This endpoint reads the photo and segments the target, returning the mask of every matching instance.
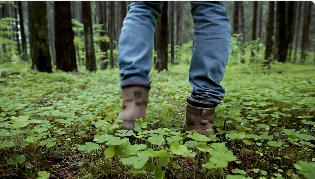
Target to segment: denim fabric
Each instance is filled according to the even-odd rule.
[[[189,73],[189,81],[193,88],[191,97],[200,101],[209,102],[217,104],[221,103],[225,93],[225,88],[220,83],[224,74],[230,51],[231,27],[223,2],[211,2],[203,1],[201,2],[191,1],[191,12],[194,23],[194,42],[193,53]],[[127,14],[124,20],[120,36],[118,48],[118,60],[120,68],[119,74],[121,78],[120,84],[122,87],[129,84],[150,84],[150,80],[148,76],[152,67],[152,60],[155,28],[156,20],[161,14],[163,2],[159,1],[152,2],[144,1],[135,1],[129,5]]]

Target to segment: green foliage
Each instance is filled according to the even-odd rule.
[[[29,70],[21,63],[11,62],[1,65],[1,70],[7,73],[0,78],[1,99],[0,97],[0,155],[4,156],[0,164],[0,171],[11,166],[11,171],[32,178],[47,178],[52,173],[57,173],[66,166],[76,166],[81,169],[72,173],[77,178],[97,176],[106,178],[171,178],[175,175],[181,178],[280,178],[299,177],[314,178],[314,126],[315,107],[314,74],[313,67],[275,63],[268,76],[263,74],[259,64],[228,66],[223,83],[227,91],[224,101],[217,109],[216,136],[206,137],[197,133],[181,130],[182,122],[185,116],[185,98],[190,95],[191,87],[188,81],[188,65],[180,65],[170,66],[170,70],[159,73],[152,69],[151,78],[154,82],[150,94],[150,100],[146,119],[137,119],[135,131],[117,129],[119,121],[112,122],[120,113],[121,97],[119,85],[118,70],[97,72],[80,76],[57,71],[52,74],[40,73]],[[191,53],[192,43],[187,43],[177,49],[182,52],[181,61]],[[228,172],[227,168],[233,163],[233,170]],[[34,166],[26,169],[21,166]],[[60,156],[62,161],[54,160]]]
[[[20,54],[17,54],[17,42],[11,39],[11,36],[16,34],[18,32],[14,31],[13,32],[13,28],[12,23],[15,23],[16,19],[9,17],[5,17],[7,18],[1,18],[0,21],[0,62],[11,61],[18,59],[20,59]],[[3,44],[5,44],[5,49],[3,49]]]
[[[75,33],[74,44],[79,47],[79,52],[81,60],[85,61],[85,52],[84,33],[84,27],[82,23],[75,19],[72,19],[73,26],[73,30]],[[107,52],[102,52],[98,44],[99,44],[99,41],[108,42],[110,42],[108,35],[102,36],[99,35],[100,32],[104,32],[102,29],[102,24],[94,24],[92,28],[93,28],[93,37],[94,45],[96,60],[99,61],[101,57],[102,58],[105,57],[106,53],[109,53]],[[108,59],[105,59],[105,61],[108,61]]]

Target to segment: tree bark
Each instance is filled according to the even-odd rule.
[[[93,33],[92,23],[91,6],[89,1],[82,1],[82,12],[83,16],[84,34],[85,49],[86,55],[85,53],[86,59],[86,69],[90,71],[95,71],[97,70],[96,65],[95,52],[94,48]]]
[[[253,19],[252,34],[252,41],[256,40],[257,36],[256,35],[257,31],[256,33],[257,29],[256,31],[257,27],[257,13],[258,5],[258,1],[254,1],[253,4]],[[254,45],[256,44],[252,44],[251,51],[250,63],[251,62],[255,61],[254,60],[254,55],[255,57],[254,50]]]
[[[33,28],[31,33],[33,34],[34,38],[34,47],[33,62],[38,71],[51,73],[52,71],[51,58],[49,50],[48,26],[47,21],[47,5],[45,1],[40,1],[36,2],[32,2],[33,10]]]
[[[277,60],[280,62],[286,62],[287,48],[286,35],[287,37],[286,26],[286,16],[285,18],[286,11],[285,13],[286,2],[281,1],[277,1],[276,16],[276,30],[277,52]]]
[[[303,28],[302,45],[301,50],[302,50],[301,55],[301,59],[302,65],[305,62],[306,58],[306,53],[308,45],[309,32],[310,24],[311,14],[312,2],[303,2],[305,3],[304,8],[304,24]]]
[[[289,61],[291,60],[292,46],[294,38],[295,27],[295,23],[292,22],[295,22],[296,10],[296,4],[297,2],[292,1],[290,2],[289,0],[288,5],[287,28],[286,28],[288,31],[287,37],[288,49],[288,57],[287,57]]]
[[[34,28],[33,27],[33,18],[34,20],[33,15],[34,15],[33,12],[33,3],[35,2],[30,1],[26,2],[28,3],[28,22],[29,36],[30,56],[30,57],[32,60],[32,62],[35,62],[33,61],[34,51],[34,37],[33,33],[30,32],[33,32]],[[32,63],[32,68],[31,66],[32,70],[35,64],[33,63]]]
[[[168,31],[168,1],[165,1],[162,8],[161,20],[160,31],[159,37],[164,37],[159,39],[159,47],[161,55],[161,57],[158,61],[157,64],[157,68],[158,72],[160,72],[164,70],[168,70]]]
[[[176,45],[181,45],[181,29],[182,13],[182,2],[180,1],[176,1]]]
[[[259,4],[259,23],[258,36],[260,40],[259,41],[260,44],[261,40],[262,27],[263,15],[263,2],[262,0]],[[259,44],[257,44],[257,52],[259,52]]]
[[[56,43],[55,41],[56,57],[56,61],[57,69],[67,72],[71,72],[78,71],[77,68],[75,53],[74,41],[74,33],[72,27],[72,20],[71,5],[70,1],[55,1],[54,3],[55,15],[55,35]]]
[[[238,34],[239,32],[239,1],[234,1],[234,5],[233,18],[233,34]]]
[[[175,1],[170,1],[171,8],[170,9],[170,14],[171,12],[170,16],[171,36],[171,62],[173,65],[175,60],[174,57],[175,59],[174,54],[175,56],[174,51],[174,44],[175,46],[174,42],[175,38],[174,33],[175,24],[174,23],[174,13],[175,9],[174,7]]]
[[[268,68],[271,61],[271,56],[273,53],[273,43],[272,39],[274,27],[274,12],[275,2],[273,1],[269,1],[269,7],[268,18],[268,22],[266,32],[267,30],[266,43],[265,58],[264,65],[268,66]]]
[[[7,6],[4,2],[2,5],[2,18],[6,18],[7,17],[6,14],[6,6]],[[2,44],[3,53],[6,53],[6,45],[7,44],[3,43]],[[7,38],[7,35],[4,35],[4,38]],[[6,31],[5,29],[4,31]]]
[[[244,65],[245,61],[244,57],[245,55],[245,51],[244,47],[245,41],[245,25],[244,10],[244,6],[242,1],[239,2],[240,16],[241,22],[240,29],[242,34],[242,38],[241,53],[242,54],[241,57],[241,63],[243,63]]]
[[[21,1],[17,1],[18,11],[19,17],[20,31],[21,35],[22,51],[23,54],[22,59],[23,61],[27,61],[28,60],[27,51],[26,38],[24,26],[23,15],[22,3]]]
[[[127,9],[126,5],[126,1],[120,1],[120,30],[118,31],[120,31],[123,25],[123,21],[126,15]]]
[[[296,38],[295,36],[296,42],[295,47],[294,58],[293,63],[296,63],[297,53],[297,49],[299,42],[298,44],[300,37],[299,39],[300,29],[300,24],[302,5],[304,3],[300,2],[296,2],[298,3],[297,16],[297,18],[295,22],[296,22],[297,26],[296,25],[296,30],[297,30],[295,34]]]
[[[55,29],[54,8],[54,2],[49,1],[47,2],[48,8],[48,20],[49,34],[50,46],[50,50],[51,56],[53,63],[53,65],[56,65],[56,60],[55,43]]]
[[[113,49],[114,43],[113,45],[114,31],[113,33],[115,24],[114,21],[115,23],[114,16],[115,16],[114,9],[114,2],[112,1],[109,2],[110,17],[111,17],[113,18],[109,18],[109,28],[108,32],[109,30],[110,46],[110,65],[111,69],[114,69],[114,64],[113,53]]]
[[[158,18],[156,22],[155,31],[155,45],[156,57],[154,59],[154,66],[156,70],[157,68],[157,62],[159,61],[160,57],[159,43],[160,39],[159,35],[160,33],[160,20],[162,19]]]
[[[17,8],[14,8],[14,18],[16,19],[14,28],[15,28],[16,33],[15,36],[15,40],[17,43],[18,50],[18,54],[19,54],[23,53],[21,51],[21,44],[19,38],[19,32],[18,34],[19,30],[18,25],[19,25],[18,16],[19,7],[18,5],[18,1],[15,1],[14,3]],[[24,60],[23,58],[22,56],[22,60]]]
[[[257,31],[256,33],[257,29],[256,31],[257,27],[257,13],[258,5],[258,1],[254,1],[253,4],[254,2],[253,6],[254,10],[253,8],[253,19],[252,34],[252,40],[256,40],[257,36],[256,35]]]
[[[74,1],[74,5],[75,9],[74,12],[75,16],[74,18],[80,22],[82,22],[80,18],[82,10],[81,12],[81,3],[80,1],[76,1],[75,3]],[[80,49],[78,44],[76,45],[75,46],[76,58],[78,62],[79,65],[81,65]],[[75,32],[75,36],[80,37],[81,35],[81,33],[79,32]]]

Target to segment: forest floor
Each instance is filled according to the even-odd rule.
[[[146,121],[137,121],[137,132],[125,131],[116,131],[117,123],[112,122],[119,114],[121,103],[118,69],[101,71],[92,74],[82,70],[84,74],[57,72],[50,74],[31,71],[23,64],[8,63],[1,66],[0,95],[0,178],[49,178],[109,178],[172,178],[219,178],[240,179],[245,177],[252,178],[314,178],[315,164],[315,67],[286,64],[274,64],[266,75],[258,65],[242,65],[228,66],[222,83],[226,90],[224,101],[216,110],[217,115],[215,125],[216,137],[208,138],[180,130],[185,114],[185,102],[192,89],[188,81],[188,65],[169,66],[169,71],[158,74],[153,70],[150,75],[152,83]],[[147,130],[145,126],[158,128]]]

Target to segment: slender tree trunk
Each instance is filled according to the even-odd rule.
[[[292,47],[293,41],[294,41],[295,23],[292,22],[295,22],[297,2],[291,1],[293,2],[287,2],[288,4],[288,9],[287,26],[287,30],[289,29],[287,38],[288,48],[288,57],[287,57],[289,61],[291,61]]]
[[[171,62],[173,65],[175,60],[174,57],[175,59],[174,49],[175,41],[174,43],[175,39],[174,32],[175,29],[174,25],[175,27],[174,19],[175,9],[174,7],[175,1],[170,1],[171,8],[170,9],[170,14],[171,12],[170,16],[172,17],[170,17],[171,33]]]
[[[54,11],[54,2],[50,1],[47,2],[48,8],[48,20],[49,34],[50,46],[50,50],[51,56],[53,63],[53,65],[56,65],[56,60],[55,43],[55,21],[54,16],[55,18]]]
[[[125,17],[127,12],[126,1],[120,1],[120,30],[118,31],[120,31],[123,25],[123,21]]]
[[[274,27],[274,12],[275,2],[273,1],[269,1],[269,7],[268,18],[268,22],[266,32],[267,30],[266,43],[265,58],[264,65],[270,68],[271,56],[273,52],[273,43],[272,39]]]
[[[81,12],[81,2],[79,1],[75,1],[74,4],[75,9],[74,12],[75,16],[74,19],[79,20],[77,21],[82,22],[80,18],[82,10]],[[81,65],[80,49],[78,44],[75,45],[76,58],[78,62],[79,65]],[[75,37],[79,37],[81,36],[80,32],[75,32]]]
[[[245,61],[245,57],[244,59],[245,53],[244,45],[245,43],[245,23],[244,12],[244,8],[243,1],[240,1],[239,4],[240,13],[241,25],[240,27],[242,35],[242,39],[241,52],[241,63],[243,63],[244,65]]]
[[[56,53],[56,61],[57,69],[67,72],[71,72],[78,71],[77,68],[76,60],[75,56],[74,37],[74,33],[72,27],[71,9],[71,5],[70,1],[55,1],[54,3],[55,15],[55,37],[56,41],[55,45]]]
[[[34,52],[34,36],[32,32],[34,31],[33,26],[33,3],[35,2],[30,1],[26,2],[28,3],[28,19],[29,39],[30,53],[30,57],[32,60],[32,68],[31,66],[32,70],[34,66],[35,65],[33,60]]]
[[[22,50],[23,54],[22,59],[25,61],[29,60],[28,59],[27,51],[27,47],[26,38],[24,25],[23,14],[22,2],[21,1],[17,1],[18,7],[19,18],[20,26],[21,37],[22,43]]]
[[[7,15],[6,10],[6,6],[7,6],[4,2],[2,5],[2,18],[6,18],[7,17],[6,13]],[[6,44],[4,43],[2,43],[3,54],[4,52],[6,54],[7,53],[6,50]],[[7,35],[4,35],[4,38],[7,38]],[[7,30],[2,30],[5,31]]]
[[[161,22],[160,31],[159,37],[164,37],[159,39],[159,47],[161,54],[161,59],[158,60],[157,65],[158,65],[157,68],[158,72],[160,72],[164,70],[168,70],[168,31],[168,1],[165,1],[162,8]]]
[[[18,3],[16,0],[14,3],[17,8],[14,8],[14,16],[16,20],[15,24],[14,28],[15,27],[16,34],[15,35],[15,40],[17,43],[18,50],[18,54],[19,54],[23,53],[21,51],[21,44],[19,38],[19,30],[18,25],[19,27],[18,14],[19,8]],[[23,58],[22,59],[23,61]]]
[[[263,1],[260,1],[259,6],[259,23],[258,36],[260,40],[259,41],[260,44],[261,40],[262,27],[263,15]],[[257,44],[257,52],[259,52],[259,44]]]
[[[239,1],[234,1],[234,5],[233,18],[233,34],[238,34],[239,32]]]
[[[275,50],[277,50],[277,60],[280,62],[286,62],[286,52],[287,48],[286,35],[287,34],[286,29],[286,16],[285,18],[286,11],[285,13],[286,2],[281,1],[277,1],[276,16],[277,16],[276,31],[276,40],[278,45],[276,46],[279,47]]]
[[[304,8],[304,23],[303,30],[302,45],[301,50],[302,50],[301,55],[301,59],[302,65],[305,62],[307,54],[306,53],[308,45],[309,31],[310,26],[311,14],[312,2],[303,2],[305,3]]]
[[[182,3],[184,2],[178,1],[174,2],[176,3],[176,45],[182,46],[181,45],[181,30],[182,8]],[[181,52],[178,52],[177,58],[180,59],[181,57]]]
[[[110,49],[110,65],[111,69],[114,69],[114,62],[113,55],[113,51],[114,43],[113,45],[114,31],[113,33],[114,29],[115,22],[114,15],[115,17],[114,9],[115,5],[114,7],[114,2],[112,1],[110,1],[109,4],[110,17],[113,17],[111,18],[109,18],[109,27]]]
[[[105,35],[107,35],[109,38],[109,34],[108,29],[109,31],[107,18],[108,17],[108,13],[106,12],[108,12],[107,8],[108,10],[107,6],[108,8],[108,3],[107,1],[103,1],[103,25],[105,32],[106,30]],[[105,42],[105,50],[106,54],[105,55],[105,59],[108,59],[108,54],[107,52],[109,48],[109,43],[107,42]],[[108,61],[105,63],[108,64]]]
[[[51,73],[52,71],[51,58],[49,50],[48,26],[47,19],[47,5],[45,1],[39,1],[37,2],[32,2],[33,10],[33,28],[31,33],[33,34],[34,38],[34,49],[33,60],[34,64],[38,71]]]
[[[160,38],[159,34],[160,36],[160,26],[161,20],[159,17],[156,22],[155,31],[155,46],[156,56],[154,60],[154,66],[157,71],[158,64],[157,66],[157,62],[159,61],[160,57],[160,51],[159,46],[160,48],[159,44]]]
[[[92,18],[91,9],[91,5],[89,1],[82,1],[82,12],[83,16],[84,34],[84,38],[86,55],[86,69],[90,71],[95,71],[97,70],[96,65],[96,61],[95,54],[93,37]]]
[[[303,3],[301,2],[297,2],[298,4],[297,14],[297,18],[295,22],[296,22],[297,26],[296,25],[296,30],[297,30],[295,34],[296,34],[296,38],[295,36],[296,42],[295,47],[294,58],[293,63],[296,63],[297,53],[297,49],[299,42],[298,44],[299,40],[300,28],[301,10],[302,6]]]
[[[253,4],[253,19],[252,34],[252,41],[256,40],[257,36],[256,37],[257,31],[257,13],[258,5],[258,1],[254,1]],[[250,62],[254,62],[254,55],[255,57],[254,49],[255,47],[254,46],[255,44],[253,43],[251,47],[251,53]]]

